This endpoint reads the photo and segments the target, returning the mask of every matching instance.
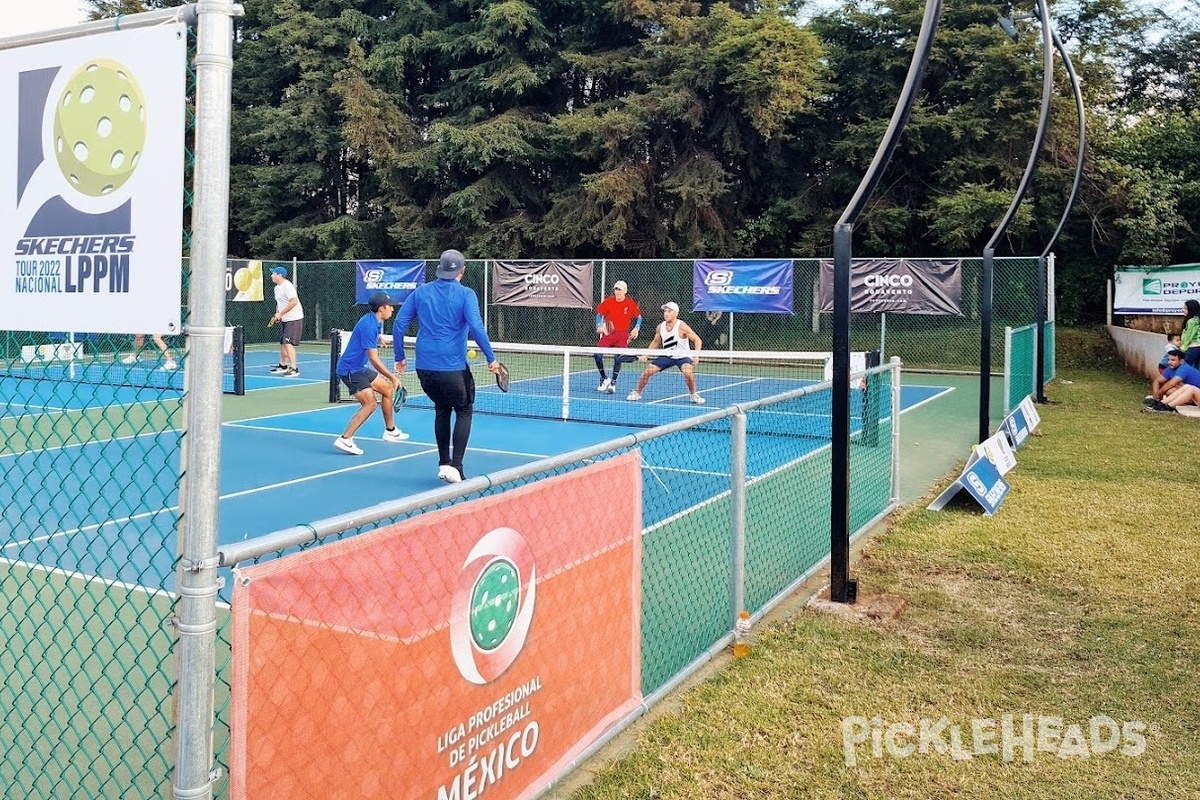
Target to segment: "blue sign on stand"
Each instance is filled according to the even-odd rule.
[[[989,516],[993,515],[1007,495],[1010,487],[997,468],[988,458],[980,456],[974,449],[962,474],[926,508],[930,510],[940,510],[946,506],[952,498],[965,489],[968,493],[983,509],[985,515]]]
[[[1022,408],[1018,406],[1004,420],[1001,427],[1014,449],[1018,448],[1024,444],[1030,433],[1030,427],[1026,419]]]

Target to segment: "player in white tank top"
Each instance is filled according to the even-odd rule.
[[[682,372],[691,402],[703,405],[706,399],[697,392],[693,367],[698,361],[698,353],[702,348],[701,339],[688,324],[678,319],[679,307],[675,302],[669,302],[662,306],[664,321],[656,327],[654,339],[648,348],[674,351],[675,355],[664,355],[654,358],[642,374],[635,390],[628,395],[627,400],[639,401],[648,382],[657,373],[676,366]]]

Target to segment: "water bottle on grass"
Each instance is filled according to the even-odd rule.
[[[733,655],[738,658],[748,655],[751,651],[751,646],[749,640],[751,625],[750,615],[748,611],[744,610],[739,613],[735,626],[733,650]]]

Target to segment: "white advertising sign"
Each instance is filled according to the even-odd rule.
[[[186,71],[186,26],[178,23],[151,28],[114,32],[0,51],[0,108],[7,110],[0,124],[0,319],[8,330],[180,334]]]
[[[1182,316],[1184,302],[1189,299],[1200,300],[1200,265],[1183,265],[1175,267],[1165,267],[1141,270],[1119,270],[1114,273],[1114,313],[1125,314],[1173,314]]]

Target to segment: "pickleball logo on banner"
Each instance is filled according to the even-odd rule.
[[[33,70],[19,75],[17,171],[17,214],[25,229],[13,252],[18,258],[17,292],[22,293],[128,293],[131,264],[137,238],[132,232],[132,195],[122,190],[138,170],[147,138],[148,109],[140,83],[128,66],[107,58],[93,58],[78,66],[53,97],[49,93],[60,68]],[[48,160],[42,142],[48,143],[56,170],[38,169]],[[46,121],[51,125],[49,138],[44,136]]]
[[[1142,284],[1142,294],[1148,296],[1157,296],[1162,294],[1162,281],[1158,279],[1143,279]]]
[[[513,664],[524,646],[532,621],[536,595],[537,576],[531,548],[523,536],[513,528],[493,529],[477,542],[464,562],[458,587],[453,596],[450,623],[450,642],[453,659],[463,679],[478,685],[487,684],[499,677]]]
[[[176,334],[181,329],[184,180],[186,109],[186,24],[170,23],[160,26],[0,50],[0,96],[10,100],[8,123],[0,126],[0,278],[0,307],[12,329],[45,331],[60,326],[63,316],[71,318],[76,329],[107,333]]]

